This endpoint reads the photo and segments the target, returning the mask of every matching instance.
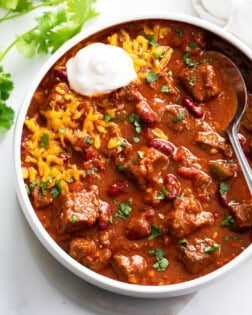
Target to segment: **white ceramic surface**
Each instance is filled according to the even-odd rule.
[[[51,238],[44,229],[34,212],[24,187],[20,164],[20,144],[22,128],[27,109],[33,94],[41,79],[47,72],[52,65],[69,49],[88,36],[98,31],[116,24],[132,20],[149,19],[153,18],[175,20],[190,23],[211,31],[216,34],[237,46],[245,54],[251,59],[252,54],[249,48],[235,37],[229,34],[225,31],[207,22],[189,16],[177,14],[151,13],[143,13],[139,14],[131,14],[128,16],[121,16],[115,19],[105,23],[104,22],[88,28],[83,32],[69,41],[56,52],[43,66],[33,81],[26,95],[19,113],[15,128],[14,137],[14,151],[15,181],[17,193],[19,200],[25,216],[31,227],[41,242],[54,257],[67,268],[80,277],[93,284],[110,291],[132,296],[150,298],[164,297],[181,295],[193,292],[205,286],[238,267],[250,257],[252,253],[252,245],[236,258],[221,268],[203,277],[183,283],[165,286],[143,286],[127,284],[104,277],[84,267],[78,263],[63,251]]]

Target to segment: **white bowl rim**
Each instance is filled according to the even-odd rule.
[[[216,270],[204,276],[186,282],[175,284],[159,286],[141,285],[130,284],[108,278],[90,270],[83,266],[73,259],[57,245],[44,228],[37,217],[30,202],[24,185],[21,168],[20,146],[23,124],[30,101],[37,87],[44,76],[59,58],[75,45],[91,35],[108,28],[114,26],[124,23],[141,20],[153,20],[157,19],[174,21],[191,24],[197,27],[204,29],[213,33],[235,46],[251,60],[252,58],[252,50],[246,45],[233,35],[215,25],[201,19],[187,15],[182,14],[158,12],[159,11],[129,14],[104,22],[99,22],[94,25],[86,27],[86,29],[68,41],[47,60],[35,77],[25,96],[21,106],[15,126],[13,142],[14,150],[13,154],[14,162],[14,180],[19,201],[23,212],[30,226],[37,237],[44,246],[52,255],[57,260],[69,270],[81,278],[99,287],[112,292],[135,297],[154,298],[177,296],[194,292],[201,288],[225,275],[247,261],[252,255],[252,244],[239,255],[227,264]]]

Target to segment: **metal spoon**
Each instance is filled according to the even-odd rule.
[[[247,161],[246,157],[240,144],[238,138],[238,130],[240,121],[247,107],[247,91],[245,83],[243,78],[239,70],[235,64],[227,57],[223,54],[219,52],[215,51],[207,51],[207,57],[219,62],[222,67],[227,74],[230,82],[233,86],[237,97],[237,107],[236,112],[233,118],[228,125],[225,130],[228,136],[235,153],[238,160],[245,179],[249,189],[251,196],[252,194],[252,174],[250,166]]]

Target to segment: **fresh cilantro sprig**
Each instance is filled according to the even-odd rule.
[[[151,227],[151,234],[148,239],[148,240],[152,240],[161,235],[162,235],[162,230],[161,228],[157,226],[152,224]]]
[[[153,264],[153,268],[157,269],[159,271],[165,271],[169,264],[169,261],[164,256],[167,254],[161,249],[157,249],[156,251],[154,250],[148,250],[149,255],[150,254],[154,254],[156,258],[157,262]]]

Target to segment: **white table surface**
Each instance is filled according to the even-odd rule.
[[[184,315],[216,315],[222,314],[237,315],[246,315],[251,314],[252,304],[252,261],[241,267],[237,272],[205,289],[193,294],[177,298],[150,300],[126,297],[110,293],[95,287],[76,277],[55,261],[38,241],[25,220],[18,203],[14,188],[12,174],[13,169],[12,154],[12,130],[0,138],[0,275],[0,315],[32,315],[103,314],[114,314],[159,315],[164,314],[171,315],[175,314]],[[158,6],[168,12],[179,12],[197,16],[193,8],[190,0],[98,0],[97,7],[100,13],[99,17],[91,22],[91,24],[125,12],[154,10]],[[28,60],[24,58],[13,49],[4,61],[5,69],[12,73],[15,84],[15,88],[9,103],[17,112],[25,92],[39,68],[49,56]],[[30,28],[33,23],[32,16],[22,18],[6,23],[0,24],[1,44],[3,46],[10,42],[15,34]]]

